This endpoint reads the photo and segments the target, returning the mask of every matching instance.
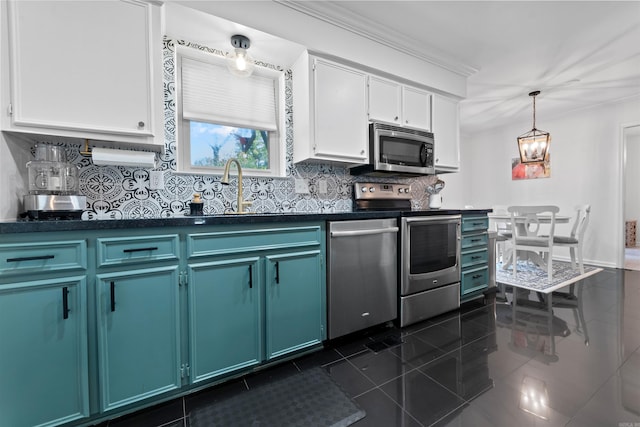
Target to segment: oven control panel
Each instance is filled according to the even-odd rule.
[[[354,183],[354,188],[353,192],[355,200],[364,199],[386,199],[409,200],[411,199],[411,190],[410,185],[404,184],[367,183],[363,182],[361,183]]]

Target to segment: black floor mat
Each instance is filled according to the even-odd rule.
[[[208,406],[195,409],[188,414],[188,425],[193,427],[236,426],[266,427],[281,426],[321,427],[322,426],[345,427],[357,421],[365,416],[365,412],[356,405],[329,376],[322,368],[314,368],[242,393],[225,400],[214,403]]]

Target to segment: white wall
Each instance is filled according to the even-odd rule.
[[[472,206],[479,209],[490,208],[490,204],[481,200],[474,201],[471,195],[472,192],[469,183],[471,180],[472,176],[469,170],[472,160],[463,149],[460,154],[460,168],[461,172],[455,173],[446,173],[440,174],[437,176],[445,182],[445,188],[441,191],[442,199],[442,208],[458,209],[467,206]]]
[[[640,224],[640,135],[627,137],[626,142],[626,156],[625,179],[625,206],[624,220],[637,220]],[[640,240],[635,243],[640,245]]]
[[[531,123],[515,123],[511,126],[471,136],[461,136],[461,149],[464,161],[464,181],[468,187],[457,187],[452,198],[463,198],[474,206],[524,204],[553,204],[559,206],[561,214],[572,215],[574,205],[588,203],[592,205],[591,219],[585,242],[585,261],[599,265],[616,266],[618,254],[622,247],[622,233],[621,188],[622,124],[640,123],[640,97],[570,113],[552,120],[539,121],[536,125],[552,134],[551,178],[515,181],[511,181],[511,158],[517,156],[516,137],[529,129]],[[559,225],[557,232],[569,232],[570,225]]]

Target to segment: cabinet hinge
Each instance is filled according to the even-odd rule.
[[[180,374],[182,379],[183,379],[190,376],[190,365],[188,364],[182,364],[180,370]]]
[[[320,266],[323,267],[324,265],[324,256],[322,255],[319,256],[320,260]]]
[[[12,115],[13,112],[12,107],[12,103],[9,103],[7,109],[7,111],[8,115]]]
[[[186,286],[188,281],[188,277],[186,272],[180,272],[179,275],[179,286]]]

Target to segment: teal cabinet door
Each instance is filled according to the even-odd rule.
[[[192,384],[239,369],[261,363],[261,296],[262,283],[258,256],[238,259],[191,264],[188,271],[190,350],[190,374]]]
[[[320,250],[309,251],[266,256],[265,312],[266,322],[266,351],[267,359],[275,358],[284,354],[321,343],[323,336],[324,314],[324,291],[321,267],[322,262]]]
[[[58,425],[89,416],[86,280],[84,276],[74,277],[0,285],[0,426],[25,427]]]
[[[181,387],[180,364],[180,335],[178,289],[178,266],[169,266],[97,275],[97,304],[98,360],[101,411],[107,411]]]

